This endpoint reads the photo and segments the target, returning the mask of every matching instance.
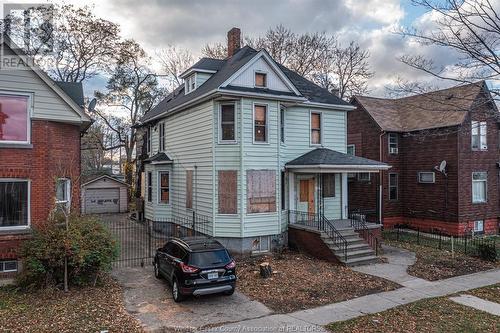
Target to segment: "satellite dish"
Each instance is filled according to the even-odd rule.
[[[444,159],[440,164],[439,167],[439,171],[443,173],[445,173],[447,163]]]
[[[93,98],[90,102],[88,106],[88,112],[93,112],[95,109],[97,101],[96,98]]]

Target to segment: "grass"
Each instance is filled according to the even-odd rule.
[[[470,294],[480,298],[486,299],[486,300],[498,303],[500,303],[500,284],[496,284],[487,287],[475,289],[471,291],[467,292],[467,294]]]
[[[143,332],[140,324],[126,312],[123,303],[122,290],[116,282],[106,277],[100,286],[80,288],[73,287],[67,294],[57,289],[48,289],[30,292],[21,291],[13,287],[6,287],[0,288],[0,332],[98,332],[102,330],[109,330],[109,332]]]
[[[500,331],[500,317],[496,316],[455,303],[445,298],[436,298],[419,301],[411,304],[401,306],[382,312],[365,316],[342,322],[333,323],[326,327],[333,332],[361,332],[365,333],[375,332],[379,333],[390,332],[461,332],[465,333],[474,332],[483,333]]]
[[[262,257],[255,257],[244,260],[238,262],[238,283],[237,288],[251,298],[259,301],[278,313],[286,313],[342,301],[369,294],[396,289],[400,286],[384,279],[356,272],[346,267],[309,257],[303,254],[295,252],[288,252],[280,256],[269,255]],[[269,262],[274,272],[271,278],[264,279],[260,277],[258,265],[263,262]]]
[[[500,267],[500,263],[496,263],[482,260],[476,257],[473,257],[458,253],[453,254],[447,251],[438,249],[431,247],[400,241],[384,240],[386,244],[403,248],[416,253],[417,262],[409,267],[407,271],[411,275],[431,281],[439,280],[461,275],[469,274],[496,268]]]

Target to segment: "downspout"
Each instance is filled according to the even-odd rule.
[[[379,171],[379,199],[378,197],[379,203],[379,221],[382,227],[383,227],[383,218],[382,214],[383,210],[383,171]],[[383,163],[383,149],[382,140],[383,136],[387,133],[385,131],[381,131],[383,132],[379,135],[379,161]]]

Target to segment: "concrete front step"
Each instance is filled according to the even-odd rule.
[[[358,238],[356,239],[346,240],[347,242],[347,247],[349,248],[353,247],[357,247],[361,245],[367,245],[367,244],[362,238]],[[334,241],[328,238],[322,238],[323,242],[328,245],[334,246]]]
[[[350,267],[362,265],[365,265],[379,262],[379,261],[378,257],[374,255],[369,255],[371,256],[366,256],[354,258],[348,258],[346,262],[343,258],[339,258],[345,265]]]

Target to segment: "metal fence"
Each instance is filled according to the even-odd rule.
[[[152,221],[150,220],[140,221],[130,218],[119,220],[110,219],[103,222],[108,228],[119,244],[119,257],[113,264],[113,268],[122,267],[130,267],[151,265],[154,256],[157,249],[163,246],[165,242],[174,237],[182,238],[189,237],[209,237],[212,233],[212,224],[210,218],[199,214],[193,214],[190,216],[184,216]]]
[[[398,227],[384,231],[384,239],[397,241],[425,246],[447,251],[461,253],[468,255],[475,256],[479,256],[479,248],[484,245],[492,246],[497,249],[497,259],[500,255],[500,244],[495,237],[486,237],[469,234],[458,236],[452,236],[438,232],[433,233],[423,232],[418,229],[411,229]]]

